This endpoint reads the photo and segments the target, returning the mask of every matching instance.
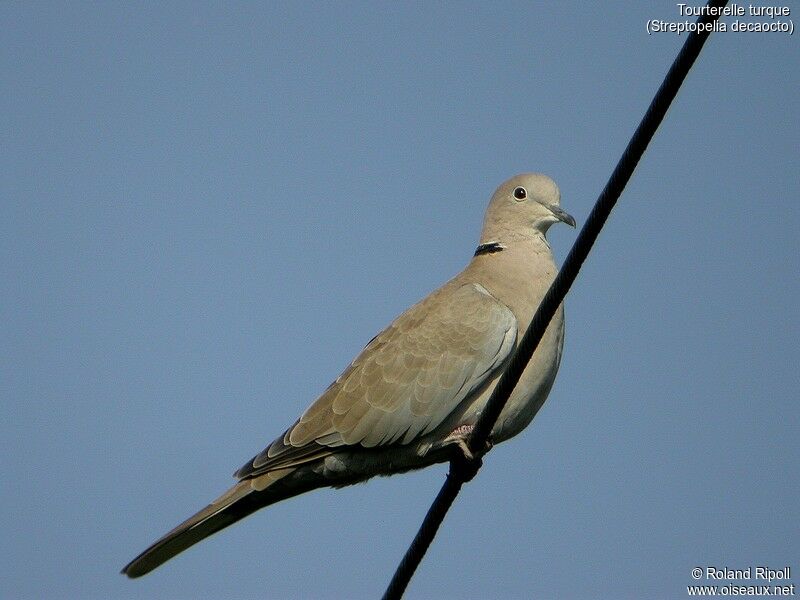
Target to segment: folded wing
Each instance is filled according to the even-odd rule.
[[[510,355],[517,337],[517,322],[511,310],[492,296],[480,284],[470,283],[461,285],[451,282],[404,313],[373,339],[351,364],[284,434],[237,472],[236,477],[246,478],[316,460],[347,446],[371,448],[396,444],[409,444],[434,430],[466,400],[495,376]]]

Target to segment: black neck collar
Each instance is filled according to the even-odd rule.
[[[479,245],[476,249],[474,255],[475,256],[500,252],[505,248],[501,243],[497,242],[487,242]]]

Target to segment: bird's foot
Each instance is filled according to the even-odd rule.
[[[492,441],[486,440],[480,450],[474,452],[468,445],[467,440],[473,429],[473,425],[462,425],[457,428],[446,438],[453,441],[455,451],[450,463],[450,473],[465,482],[469,481],[475,476],[482,465],[482,456],[488,452],[493,446]]]

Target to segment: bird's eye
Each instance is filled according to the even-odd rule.
[[[516,187],[513,192],[513,194],[516,200],[520,201],[526,199],[527,195],[527,190],[523,187]]]

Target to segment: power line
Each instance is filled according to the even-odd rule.
[[[468,446],[473,454],[481,455],[485,450],[489,435],[507,400],[539,343],[552,317],[569,290],[613,208],[707,39],[727,0],[710,0],[668,72],[585,223],[562,267],[541,303],[517,349],[490,397],[468,440]],[[383,596],[383,600],[396,600],[400,599],[463,484],[473,478],[482,464],[480,458],[469,460],[465,457],[457,457],[452,460],[446,481],[431,506],[420,528],[397,568]]]

